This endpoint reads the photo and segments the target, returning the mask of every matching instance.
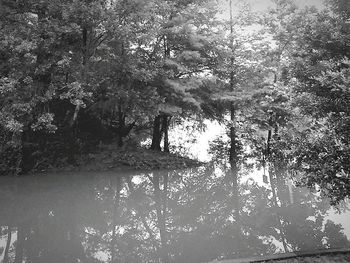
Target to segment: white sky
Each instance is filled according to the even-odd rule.
[[[268,8],[273,6],[273,4],[272,0],[246,0],[251,6],[253,11],[266,11]],[[324,7],[323,2],[323,0],[295,0],[296,4],[300,7],[310,6],[314,6],[321,9]],[[224,14],[229,13],[229,0],[219,0],[219,6],[220,4],[222,10],[224,10]],[[239,2],[239,0],[233,0],[233,5],[235,2]]]

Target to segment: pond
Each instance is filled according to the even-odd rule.
[[[330,207],[329,201],[306,189],[296,188],[287,178],[286,173],[282,173],[263,182],[263,173],[242,168],[238,173],[228,170],[217,169],[213,164],[202,167],[177,171],[159,171],[116,173],[81,173],[51,174],[16,178],[4,177],[0,178],[0,262],[171,262],[207,262],[223,259],[240,258],[281,253],[285,252],[345,247],[349,246],[350,228],[348,224],[350,215],[343,204],[339,215]]]

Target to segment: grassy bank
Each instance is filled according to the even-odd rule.
[[[112,143],[111,145],[101,145],[94,153],[90,153],[77,157],[76,164],[72,165],[68,164],[58,167],[49,166],[45,167],[41,167],[32,173],[42,172],[79,171],[107,171],[130,170],[144,170],[167,169],[180,169],[198,166],[205,164],[196,160],[170,153],[155,151],[144,148],[121,149]]]

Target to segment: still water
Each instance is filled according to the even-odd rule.
[[[306,189],[296,188],[282,174],[265,183],[260,180],[262,175],[257,172],[241,171],[237,174],[230,171],[218,170],[209,164],[205,167],[179,171],[166,171],[117,173],[51,174],[33,177],[9,178],[0,178],[0,262],[118,262],[122,263],[143,262],[207,262],[223,259],[248,257],[273,254],[288,251],[349,247],[349,241],[345,233],[349,233],[349,227],[345,224],[350,217],[344,206],[340,209],[344,212],[336,216],[328,201]]]

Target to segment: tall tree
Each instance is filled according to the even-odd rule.
[[[278,1],[280,9],[275,10],[276,19],[271,25],[275,33],[274,38],[283,48],[283,67],[279,69],[280,78],[284,86],[289,89],[289,105],[293,118],[289,125],[289,130],[283,130],[283,140],[289,140],[286,145],[285,154],[289,150],[290,164],[294,166],[298,172],[301,185],[312,187],[316,184],[321,186],[322,192],[331,198],[334,204],[349,196],[348,179],[349,170],[343,158],[347,158],[349,151],[349,137],[346,131],[348,126],[348,88],[348,68],[349,48],[347,43],[349,28],[347,24],[346,5],[341,1],[329,1],[331,11],[319,11],[314,8],[299,9],[289,1]],[[287,9],[289,18],[280,15]],[[290,7],[281,9],[284,6]]]
[[[215,34],[209,30],[215,23],[215,17],[216,11],[212,1],[190,1],[184,2],[181,1],[169,3],[169,11],[163,15],[164,20],[161,26],[157,39],[161,39],[158,49],[164,53],[159,55],[160,60],[156,61],[159,66],[158,75],[153,84],[158,87],[158,93],[163,100],[159,108],[159,116],[155,116],[152,144],[151,148],[159,150],[163,134],[164,136],[164,150],[168,151],[169,148],[167,135],[169,127],[169,122],[172,115],[188,114],[187,111],[194,112],[200,110],[200,100],[193,92],[201,87],[202,81],[200,75],[212,71],[214,68],[212,53],[214,40]]]

